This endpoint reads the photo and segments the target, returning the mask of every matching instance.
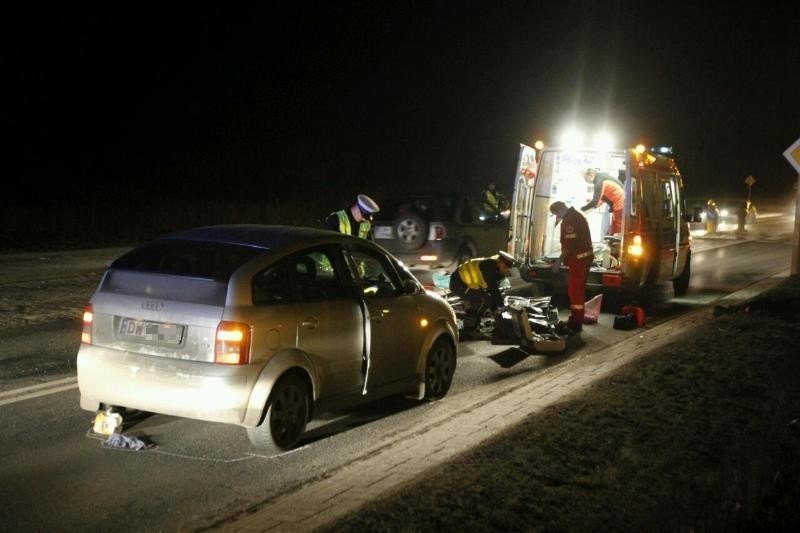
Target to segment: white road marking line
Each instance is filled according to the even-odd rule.
[[[70,377],[61,379],[24,387],[3,392],[0,392],[0,397],[11,396],[17,395],[29,391],[42,389],[51,387],[62,384],[70,383],[77,384],[77,377]]]
[[[0,406],[18,402],[43,396],[78,388],[77,378],[66,378],[48,383],[20,388],[11,391],[7,391],[0,393],[0,397],[13,396],[6,399],[0,400]]]

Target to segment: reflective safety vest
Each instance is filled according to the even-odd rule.
[[[490,190],[485,190],[485,201],[486,205],[490,207],[493,210],[497,211],[499,208],[499,199],[495,193]]]
[[[349,216],[345,210],[341,210],[336,212],[339,222],[339,232],[349,235],[352,235],[352,230]],[[366,220],[359,222],[358,237],[366,239],[370,230],[371,226],[370,222]]]
[[[474,258],[467,261],[458,267],[458,274],[460,278],[468,288],[473,290],[480,289],[487,290],[488,286],[479,267],[480,262],[487,260],[484,258]],[[497,260],[498,256],[493,256],[489,259]]]

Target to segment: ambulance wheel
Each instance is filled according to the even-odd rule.
[[[643,309],[651,309],[655,300],[656,288],[657,284],[656,284],[653,276],[648,276],[648,278],[639,290],[638,293],[637,302]]]
[[[252,445],[262,451],[277,453],[291,449],[296,445],[305,430],[310,410],[309,392],[305,381],[298,374],[290,373],[281,377],[273,387],[267,403],[267,410],[261,425],[253,428],[247,428],[248,437]]]
[[[439,337],[432,345],[427,355],[426,359],[424,375],[425,385],[424,400],[435,400],[443,398],[448,392],[452,382],[456,364],[455,350],[451,342],[443,337]]]
[[[680,276],[673,281],[674,296],[682,296],[687,293],[690,280],[691,270],[691,256],[690,253],[687,257],[686,264],[684,269]]]

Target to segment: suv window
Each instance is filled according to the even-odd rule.
[[[451,195],[441,196],[443,197],[430,196],[404,197],[390,204],[385,208],[382,208],[380,214],[402,215],[403,213],[412,212],[419,214],[429,221],[448,221],[456,219],[456,210],[458,206],[458,197]]]

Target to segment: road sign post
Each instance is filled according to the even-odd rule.
[[[751,175],[749,175],[745,180],[746,185],[747,183],[748,189],[748,195],[747,199],[748,203],[748,208],[751,201],[751,192],[752,186],[756,181],[756,179]]]
[[[798,180],[796,189],[795,214],[795,218],[793,240],[793,248],[791,266],[791,274],[796,275],[800,274],[800,217],[797,216],[800,212],[800,137],[782,154],[798,173]]]

